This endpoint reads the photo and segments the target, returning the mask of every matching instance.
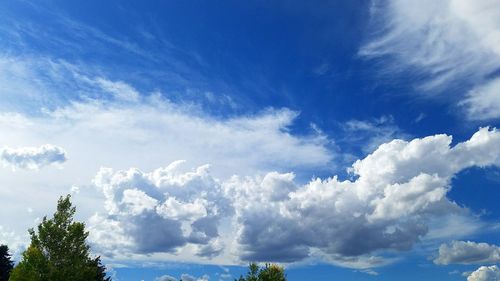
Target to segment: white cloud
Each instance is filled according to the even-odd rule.
[[[0,160],[5,166],[9,166],[14,169],[18,168],[25,169],[37,170],[45,166],[53,164],[61,164],[67,160],[66,151],[60,147],[48,144],[46,144],[39,147],[21,147],[17,148],[3,147],[0,151]]]
[[[195,281],[197,280],[196,277],[193,276],[188,274],[182,274],[181,277],[181,281]]]
[[[170,197],[161,205],[157,207],[157,211],[161,216],[165,218],[169,218],[179,220],[187,220],[191,219],[195,220],[207,216],[207,211],[205,207],[207,204],[206,200],[198,199],[200,198],[195,199],[192,203],[181,202],[174,198]]]
[[[265,170],[271,168],[318,167],[330,163],[332,155],[326,147],[328,141],[321,135],[315,135],[296,137],[289,133],[288,128],[298,114],[287,109],[267,111],[257,115],[218,120],[204,115],[193,108],[184,107],[153,97],[144,103],[126,106],[86,103],[78,103],[52,112],[49,119],[60,126],[72,126],[71,131],[81,130],[82,133],[94,133],[97,138],[91,144],[102,146],[97,140],[101,139],[105,144],[111,136],[141,150],[156,150],[158,155],[171,160],[182,159],[199,163],[213,163],[216,171],[226,171],[225,176],[237,172],[242,174],[245,170],[253,172]]]
[[[479,243],[468,241],[454,241],[449,244],[442,244],[439,249],[439,255],[434,261],[434,263],[443,265],[454,264],[485,264],[489,263],[492,264],[500,262],[500,247],[484,243]]]
[[[418,1],[413,0],[397,1],[380,1],[374,0],[372,4],[372,23],[376,31],[370,41],[360,49],[360,54],[367,57],[374,57],[385,56],[394,59],[386,71],[395,72],[406,70],[418,75],[421,89],[425,92],[435,92],[446,88],[454,93],[452,97],[456,102],[456,95],[464,95],[460,91],[465,87],[452,85],[462,83],[476,85],[476,89],[469,92],[465,108],[471,119],[484,119],[500,117],[499,105],[500,101],[488,92],[493,87],[488,78],[500,67],[500,0],[479,0],[475,1],[455,0],[434,1],[430,0]],[[485,107],[488,101],[495,103]]]
[[[177,281],[177,279],[176,278],[169,275],[165,275],[155,278],[155,281]]]
[[[355,162],[350,170],[357,179],[341,181],[336,177],[325,179],[315,179],[305,185],[296,184],[293,174],[271,172],[264,176],[249,177],[233,176],[229,180],[221,181],[213,177],[206,166],[183,172],[179,161],[149,173],[134,169],[115,172],[110,169],[101,169],[94,181],[106,197],[106,216],[95,215],[90,224],[92,241],[110,252],[119,249],[133,253],[168,253],[174,257],[178,253],[203,255],[203,246],[221,249],[214,256],[222,256],[227,263],[236,263],[240,260],[291,262],[313,257],[347,267],[369,268],[387,264],[391,260],[383,257],[385,251],[405,251],[434,230],[434,237],[441,239],[455,235],[442,230],[443,226],[460,218],[467,219],[471,214],[451,201],[446,197],[452,177],[461,170],[474,166],[500,165],[500,133],[495,129],[482,128],[468,140],[451,147],[451,136],[437,135],[410,141],[395,140],[384,144],[365,158]],[[116,239],[107,239],[106,235],[113,226],[123,235]],[[123,199],[133,195],[135,199]]]
[[[91,234],[90,238],[95,244],[103,247],[105,252],[110,252],[114,249],[142,253],[171,252],[189,243],[199,247],[198,255],[204,255],[203,247],[215,243],[219,233],[220,220],[233,212],[229,201],[223,197],[220,184],[208,174],[208,166],[202,166],[193,171],[181,172],[179,162],[175,162],[169,166],[158,169],[150,173],[144,173],[136,169],[114,172],[109,169],[101,169],[94,181],[97,187],[101,189],[106,199],[105,204],[108,218],[99,219],[99,215],[95,215],[91,221],[90,227],[97,236]],[[125,238],[115,239],[106,244],[100,242],[101,233],[107,233],[109,225],[119,227],[118,233],[124,233],[130,240]]]
[[[467,281],[496,281],[500,280],[500,269],[495,265],[491,266],[483,266],[479,267],[476,271],[472,272],[467,278]]]
[[[371,154],[353,164],[352,171],[358,178],[354,181],[340,181],[336,176],[325,180],[317,179],[303,186],[296,185],[288,177],[287,196],[274,199],[269,196],[261,179],[235,177],[223,184],[228,198],[233,198],[239,228],[237,230],[242,258],[248,260],[289,262],[304,259],[318,250],[335,263],[356,267],[371,267],[384,262],[376,257],[369,258],[371,254],[386,250],[408,250],[429,232],[438,218],[446,223],[449,216],[467,217],[467,210],[461,208],[446,198],[452,177],[461,170],[473,166],[498,165],[500,160],[500,135],[499,131],[482,128],[469,140],[450,148],[451,136],[439,135],[409,141],[396,140],[382,145]]]
[[[460,104],[465,107],[469,118],[475,120],[480,120],[496,118],[500,117],[500,77],[492,80],[469,91],[465,99]]]
[[[100,77],[95,79],[95,83],[99,86],[104,90],[114,95],[116,98],[127,101],[136,101],[139,99],[140,95],[138,91],[126,83],[122,81],[111,81]]]
[[[392,116],[382,116],[379,118],[374,118],[370,120],[360,120],[352,119],[341,125],[345,135],[343,139],[336,139],[336,143],[344,143],[344,142],[350,146],[360,147],[363,153],[369,153],[375,150],[379,145],[397,138],[402,139],[407,139],[411,137],[407,134],[406,134],[396,125]]]

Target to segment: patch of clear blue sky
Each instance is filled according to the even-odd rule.
[[[439,133],[453,134],[455,143],[468,138],[480,126],[499,126],[498,121],[478,122],[465,122],[462,115],[447,101],[458,88],[466,89],[469,85],[453,85],[439,93],[443,99],[421,99],[417,84],[426,77],[409,72],[381,76],[380,71],[384,59],[367,60],[358,56],[359,47],[370,37],[369,1],[216,1],[92,1],[3,1],[0,5],[0,45],[3,54],[25,57],[45,57],[55,60],[62,60],[81,67],[88,74],[127,82],[144,93],[160,90],[164,95],[175,102],[193,102],[201,104],[209,113],[220,118],[258,112],[269,107],[280,108],[285,107],[302,112],[291,129],[293,134],[311,133],[313,123],[337,143],[336,149],[359,157],[365,154],[362,142],[351,141],[342,128],[344,123],[352,119],[370,121],[389,115],[393,125],[404,135],[418,137]],[[463,270],[467,267],[433,267],[430,261],[411,257],[406,261],[380,269],[381,277],[325,265],[306,266],[289,269],[290,280],[339,280],[461,280],[460,276],[447,274],[455,268]],[[492,169],[484,170],[470,169],[457,176],[450,197],[460,203],[478,211],[483,208],[489,209],[486,218],[496,219],[500,216],[495,196],[486,196],[491,192],[498,192],[498,170]],[[159,270],[146,268],[116,269],[120,280],[152,280],[155,276],[166,274],[178,276],[183,273],[199,276],[208,272],[215,280],[215,272],[222,272],[219,267],[191,265],[187,267],[175,265],[171,268]],[[64,102],[72,100],[71,92],[63,96],[53,93]],[[242,273],[244,268],[235,268],[232,272]],[[331,176],[321,173],[316,176]]]

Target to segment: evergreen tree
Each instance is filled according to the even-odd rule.
[[[286,277],[284,272],[284,268],[278,265],[274,264],[266,264],[264,268],[263,268],[259,271],[258,280],[261,281],[286,281]]]
[[[106,268],[101,262],[100,257],[98,257],[93,260],[93,261],[96,267],[97,265],[97,276],[96,281],[111,281],[111,277],[106,277]]]
[[[59,199],[56,211],[52,219],[43,218],[42,222],[38,225],[37,230],[30,229],[31,243],[28,249],[23,253],[23,257],[21,261],[14,269],[11,275],[11,281],[22,281],[26,280],[35,281],[107,281],[111,280],[105,276],[105,267],[101,264],[100,257],[92,259],[90,255],[89,247],[86,243],[87,234],[84,223],[72,221],[76,210],[72,205],[70,199],[70,194]]]
[[[250,263],[248,272],[246,277],[240,276],[240,278],[234,281],[286,281],[286,276],[284,272],[284,268],[278,265],[274,264],[266,264],[265,267],[261,268],[255,263]]]
[[[9,280],[10,272],[12,271],[13,267],[13,263],[11,259],[11,255],[9,254],[9,250],[7,245],[0,245],[0,281],[5,281]]]

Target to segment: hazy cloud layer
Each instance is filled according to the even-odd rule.
[[[467,281],[496,281],[500,280],[500,269],[495,265],[491,266],[483,266],[479,267],[476,271],[472,272],[467,278]]]
[[[479,243],[468,241],[453,241],[448,244],[442,244],[439,249],[439,256],[434,261],[434,263],[443,265],[454,264],[492,264],[500,262],[500,247],[484,243]]]
[[[37,170],[45,166],[53,164],[61,164],[67,160],[66,152],[61,148],[50,144],[46,144],[39,147],[25,147],[15,148],[5,147],[0,150],[0,159],[3,164],[11,167],[14,169],[18,168],[25,169]]]

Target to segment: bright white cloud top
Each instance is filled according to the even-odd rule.
[[[475,271],[470,274],[467,278],[467,281],[495,281],[500,280],[500,269],[495,265],[491,266],[482,266]]]
[[[65,150],[59,147],[50,144],[46,144],[39,147],[21,147],[17,148],[5,147],[0,150],[0,160],[5,166],[9,166],[13,169],[19,168],[24,169],[38,170],[42,167],[53,164],[62,164],[67,160],[67,156]]]

